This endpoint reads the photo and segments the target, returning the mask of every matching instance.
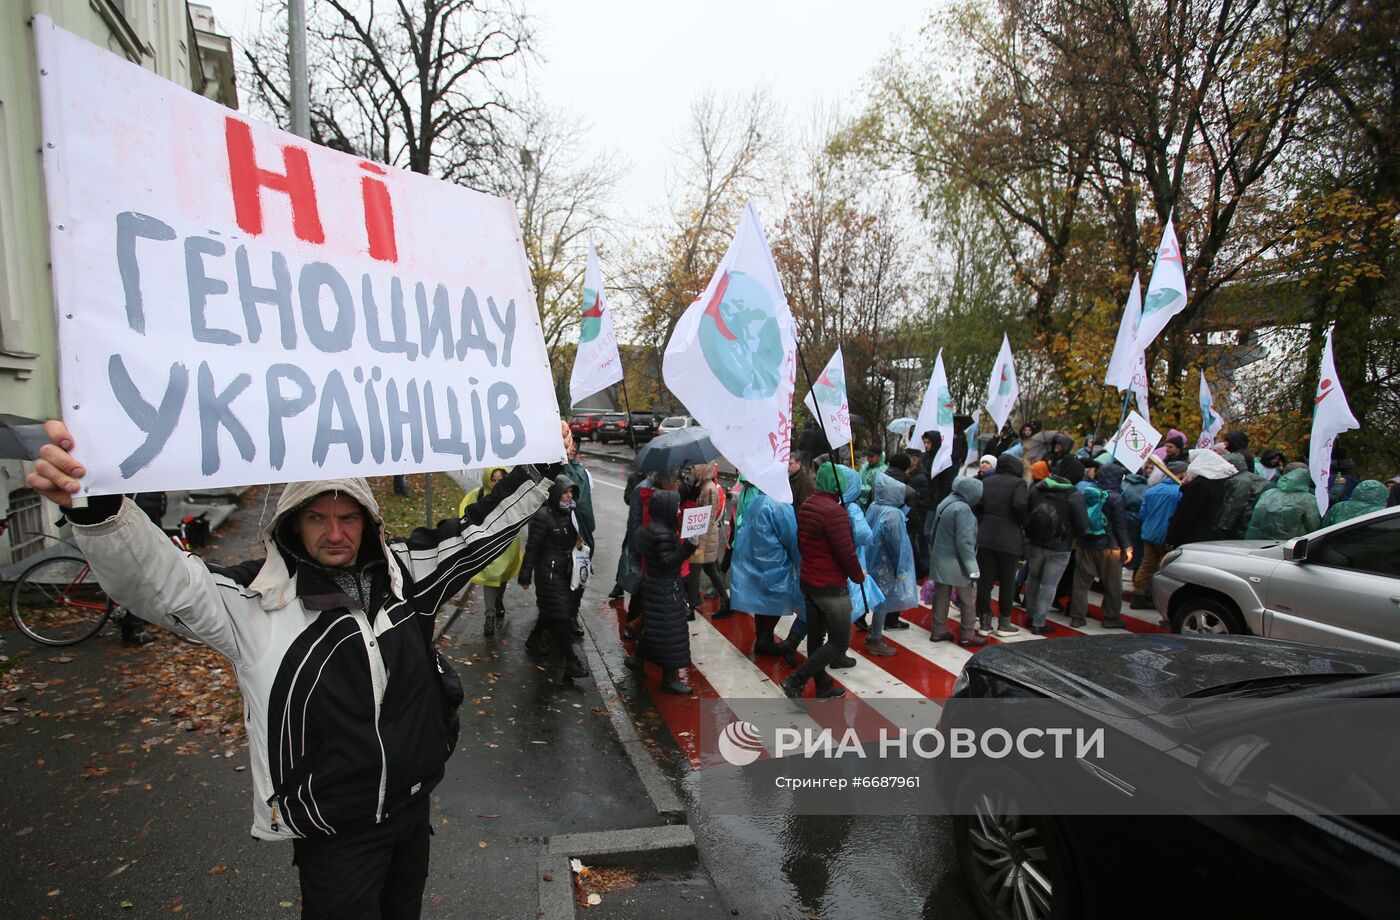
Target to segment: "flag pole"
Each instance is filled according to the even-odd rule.
[[[631,416],[630,401],[627,392],[625,381],[625,369],[624,375],[620,382],[622,391],[624,406],[624,411],[626,418],[626,427],[631,445],[635,453],[637,448],[635,436],[630,417]]]
[[[802,370],[810,392],[814,389],[812,379],[800,344],[795,343],[795,347]],[[813,396],[812,400],[817,409],[815,413],[824,440],[829,448],[831,447],[819,401]],[[847,507],[844,497],[844,488],[840,480],[839,471],[835,471],[838,488],[837,497],[844,511]],[[863,582],[861,586],[861,594],[866,616],[870,616],[870,609]]]

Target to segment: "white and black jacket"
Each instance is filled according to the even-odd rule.
[[[196,556],[180,552],[131,500],[93,499],[91,509],[70,513],[77,542],[112,599],[151,622],[195,635],[233,662],[244,701],[254,789],[254,837],[285,839],[351,832],[371,826],[428,794],[441,779],[450,748],[445,699],[431,648],[435,611],[512,542],[546,497],[549,486],[535,467],[518,467],[486,496],[466,509],[467,516],[415,531],[408,540],[384,541],[378,506],[363,478],[288,484],[264,533],[266,559],[214,573]],[[369,513],[359,563],[353,572],[326,570],[307,559],[290,529],[291,512],[328,491],[345,492]]]

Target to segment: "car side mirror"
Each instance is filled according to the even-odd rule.
[[[1309,538],[1305,537],[1298,537],[1288,542],[1285,547],[1285,558],[1292,561],[1299,562],[1303,562],[1307,560],[1309,544]]]
[[[1242,810],[1256,807],[1265,801],[1268,788],[1268,775],[1267,758],[1260,757],[1272,746],[1268,740],[1256,734],[1243,734],[1226,740],[1203,751],[1197,766],[1197,780],[1201,787],[1214,796]]]

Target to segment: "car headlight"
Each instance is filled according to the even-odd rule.
[[[969,686],[970,682],[969,672],[967,668],[964,668],[955,680],[950,696],[956,697]]]
[[[1183,551],[1180,547],[1172,550],[1163,557],[1160,567],[1164,568],[1173,562],[1182,555]]]

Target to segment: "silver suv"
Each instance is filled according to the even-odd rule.
[[[1400,507],[1365,515],[1282,543],[1267,541],[1226,541],[1193,543],[1168,552],[1153,582],[1154,605],[1173,632],[1188,634],[1248,634],[1395,654],[1400,652]]]

